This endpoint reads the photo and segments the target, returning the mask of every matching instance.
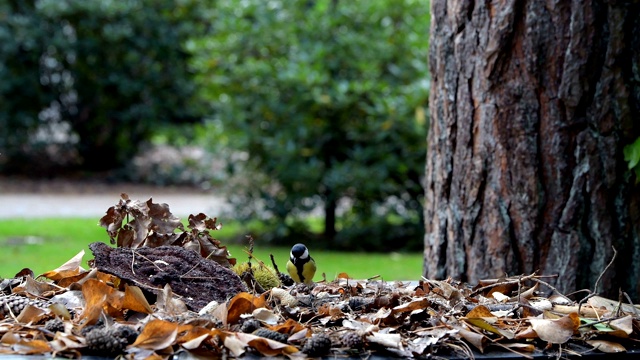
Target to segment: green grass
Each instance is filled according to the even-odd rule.
[[[99,219],[75,218],[62,219],[4,219],[0,220],[0,276],[11,277],[24,268],[30,268],[37,275],[56,268],[81,251],[85,250],[84,263],[93,257],[88,247],[91,242],[100,241],[108,243],[109,239],[104,229],[97,225]],[[318,270],[315,281],[322,280],[322,273],[326,274],[327,280],[332,280],[343,271],[353,278],[361,279],[378,276],[386,280],[418,280],[421,274],[422,262],[422,253],[370,253],[360,252],[356,253],[327,251],[313,251],[313,243],[306,243],[317,263]],[[244,251],[247,245],[236,243],[246,231],[241,224],[229,222],[213,235],[224,244],[238,261],[246,261],[247,257]],[[284,271],[290,248],[278,247],[270,247],[261,245],[258,238],[254,246],[254,256],[271,266],[270,253],[273,255],[280,271]]]

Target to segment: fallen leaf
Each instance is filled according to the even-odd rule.
[[[139,287],[133,286],[125,285],[125,289],[123,303],[122,308],[127,309],[147,314],[151,314],[153,311],[147,300]]]
[[[382,345],[386,347],[400,349],[402,348],[402,339],[400,334],[393,334],[377,332],[374,332],[366,336],[367,341],[368,341]]]
[[[627,351],[625,347],[619,343],[605,340],[587,340],[586,343],[587,343],[596,349],[605,353],[614,353],[625,352]]]
[[[60,280],[64,278],[75,276],[86,271],[81,266],[82,260],[85,253],[82,249],[78,254],[56,269],[54,270],[48,271],[41,275],[54,281]]]
[[[37,339],[31,340],[22,339],[16,343],[12,345],[12,350],[17,354],[27,355],[42,354],[48,353],[52,350],[47,341]]]
[[[270,325],[274,325],[278,323],[279,317],[271,310],[264,308],[258,308],[253,311],[252,316],[257,320],[263,323],[264,324]]]
[[[618,319],[615,319],[610,322],[609,321],[609,326],[615,330],[623,331],[626,335],[631,335],[633,332],[633,318],[630,314],[626,316]]]
[[[615,311],[619,307],[625,312],[631,314],[636,314],[636,315],[640,313],[640,305],[633,305],[625,303],[621,303],[618,301],[613,300],[598,296],[594,296],[587,299],[587,304],[597,309],[601,308],[611,312]]]
[[[461,327],[455,327],[458,331],[460,336],[475,347],[483,354],[488,343],[489,339],[485,336],[476,332],[465,329]]]
[[[124,294],[121,292],[96,279],[90,279],[82,285],[82,293],[86,303],[84,310],[81,315],[81,318],[85,319],[88,325],[94,324],[99,318],[102,312],[102,311],[114,317],[117,317],[122,314],[122,302]]]
[[[178,324],[162,320],[157,320],[155,319],[148,322],[144,327],[134,343],[130,346],[151,350],[162,350],[174,344],[176,340],[179,326]]]
[[[430,302],[427,298],[416,298],[407,303],[397,306],[392,309],[394,314],[397,313],[410,312],[416,310],[423,310],[429,306]]]
[[[297,333],[301,331],[306,330],[305,326],[293,319],[287,319],[284,323],[271,326],[268,326],[269,329],[278,332],[282,333],[287,334]]]
[[[20,312],[19,316],[17,313],[16,321],[21,324],[36,323],[45,317],[50,312],[47,308],[46,310],[32,305],[28,305]]]
[[[231,299],[228,306],[227,321],[228,324],[234,324],[238,322],[242,314],[251,314],[256,308],[254,301],[256,298],[255,296],[246,292],[239,293]]]
[[[241,341],[254,348],[263,355],[269,356],[273,356],[288,355],[293,354],[299,351],[295,346],[290,345],[286,344],[273,340],[250,334],[240,333],[236,333],[237,338]]]
[[[546,319],[532,318],[528,319],[533,329],[538,335],[541,340],[554,344],[562,344],[567,342],[578,328],[580,324],[580,320],[577,313],[572,313],[559,319]]]

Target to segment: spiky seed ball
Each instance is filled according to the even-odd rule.
[[[341,340],[344,346],[349,348],[352,349],[356,349],[358,350],[363,348],[364,344],[362,337],[355,332],[348,332],[343,335]]]
[[[241,326],[240,331],[244,333],[252,333],[258,329],[261,328],[261,324],[258,320],[254,319],[247,319],[247,320],[243,322]]]
[[[308,339],[304,344],[302,351],[309,356],[313,357],[317,357],[327,355],[331,348],[331,340],[328,335],[322,334],[318,334]]]
[[[265,290],[269,290],[280,285],[280,281],[275,274],[275,270],[265,265],[259,264],[254,264],[250,265],[249,262],[244,262],[242,263],[237,263],[232,269],[238,276],[242,276],[244,272],[251,270],[255,279]]]
[[[254,335],[266,338],[277,341],[283,343],[287,343],[288,337],[287,335],[271,330],[265,328],[261,328],[253,332]]]

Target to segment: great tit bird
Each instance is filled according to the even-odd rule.
[[[303,244],[299,243],[293,246],[290,253],[290,258],[287,264],[287,270],[292,279],[297,283],[304,283],[308,285],[312,283],[313,278],[316,271],[316,264],[313,258],[309,254],[307,247]]]

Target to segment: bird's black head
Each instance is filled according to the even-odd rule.
[[[291,250],[291,255],[293,258],[300,259],[304,259],[308,257],[308,250],[306,246],[304,244],[298,243],[293,246]]]

